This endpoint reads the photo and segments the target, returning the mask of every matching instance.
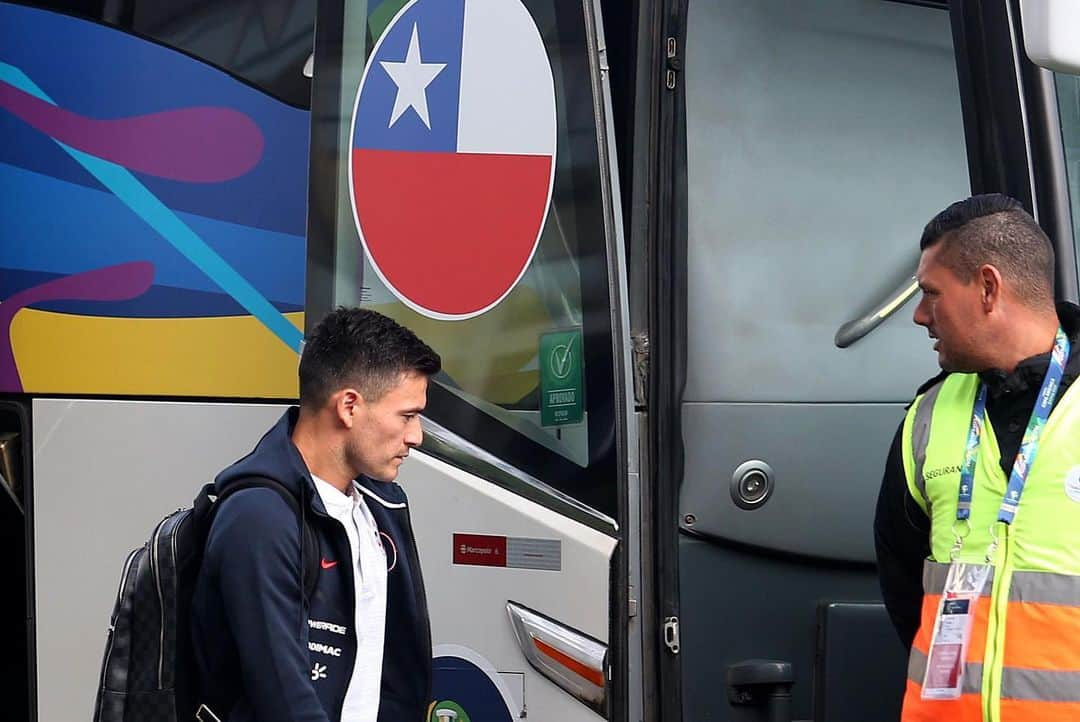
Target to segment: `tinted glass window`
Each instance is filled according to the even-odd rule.
[[[1058,73],[1056,77],[1058,103],[1065,156],[1072,219],[1074,228],[1074,242],[1080,244],[1080,76]],[[1076,255],[1080,260],[1080,252]]]
[[[411,283],[421,276],[437,287],[440,274],[461,273],[461,265],[477,267],[481,284],[498,262],[492,258],[514,238],[522,211],[505,208],[505,201],[477,207],[469,221],[486,240],[480,249],[460,234],[458,206],[476,203],[470,192],[506,198],[499,186],[532,182],[511,165],[472,177],[466,192],[450,186],[433,191],[427,172],[409,170],[416,154],[371,150],[396,123],[413,123],[421,144],[440,138],[446,116],[440,92],[471,92],[467,59],[459,67],[445,48],[453,33],[418,16],[404,16],[395,36],[393,17],[381,7],[370,13],[364,3],[323,3],[320,18],[329,17],[334,7],[341,22],[340,55],[316,58],[317,89],[333,87],[333,126],[317,124],[313,137],[313,173],[333,173],[333,208],[313,201],[314,226],[329,229],[330,242],[310,243],[309,283],[327,286],[309,290],[309,320],[319,317],[313,294],[326,306],[359,303],[394,317],[434,346],[444,358],[444,369],[429,394],[429,418],[515,467],[613,517],[615,501],[612,341],[601,173],[592,80],[582,5],[549,1],[524,3],[544,69],[519,58],[505,76],[509,83],[518,74],[550,73],[549,90],[523,96],[541,114],[553,98],[553,181],[545,174],[543,192],[551,195],[533,255],[511,290],[484,310],[457,313],[427,302]],[[414,104],[397,114],[388,64],[407,61],[413,32],[420,61],[454,76],[443,84],[435,75],[425,96],[425,118]],[[385,83],[389,94],[375,121],[364,115],[368,100],[357,101],[367,58],[379,52],[363,83]],[[407,246],[407,265],[394,271],[375,248],[380,241]],[[475,95],[475,112],[501,114],[499,93]],[[492,139],[471,137],[463,119],[458,127],[456,163],[469,143],[483,145]],[[525,144],[527,155],[534,138],[492,125],[491,132]],[[381,232],[376,221],[384,206],[404,207]],[[334,139],[328,157],[321,156],[324,138]],[[427,222],[426,231],[409,236],[405,230]],[[375,167],[370,160],[377,152],[390,165]],[[439,207],[443,197],[452,197],[453,210]],[[316,98],[316,115],[322,117],[322,96]],[[424,4],[417,3],[415,13],[427,12]]]
[[[837,0],[791,3],[779,0],[692,3],[687,42],[687,111],[689,196],[689,333],[687,401],[880,401],[909,399],[917,385],[937,371],[924,330],[913,326],[910,304],[862,340],[841,351],[832,342],[839,326],[871,310],[916,271],[922,227],[938,210],[970,193],[961,109],[948,13],[940,10],[896,3]]]

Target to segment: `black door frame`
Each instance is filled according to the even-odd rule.
[[[1057,253],[1057,297],[1075,302],[1078,298],[1076,260],[1063,143],[1060,129],[1054,73],[1034,65],[1024,53],[1019,0],[951,0],[950,9],[972,189],[973,193],[1003,192],[1018,199],[1029,209],[1049,236]]]

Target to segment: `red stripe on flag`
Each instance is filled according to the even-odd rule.
[[[353,149],[353,194],[364,242],[380,272],[398,292],[422,308],[448,315],[461,315],[478,312],[494,303],[512,287],[529,261],[545,216],[551,176],[552,156],[437,153]]]

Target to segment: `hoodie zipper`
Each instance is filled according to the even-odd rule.
[[[422,639],[426,661],[430,664],[433,653],[431,641],[430,621],[426,599],[426,593],[413,526],[411,522],[411,515],[407,504],[391,506],[383,504],[390,519],[396,518],[398,532],[407,533],[408,538],[395,541],[395,545],[399,541],[406,548],[405,553],[410,564],[414,582],[412,586],[418,611],[424,623]],[[425,701],[432,698],[432,678],[429,672],[425,681],[426,685],[424,695]],[[388,594],[390,581],[388,576],[387,584]],[[386,614],[388,619],[390,614],[389,607]]]
[[[341,689],[341,693],[336,705],[336,718],[341,719],[344,703],[356,664],[356,660],[359,650],[358,632],[356,622],[356,603],[357,593],[355,575],[351,568],[352,562],[352,551],[347,532],[343,524],[337,519],[328,515],[329,519],[340,528],[341,532],[345,539],[344,547],[350,562],[350,573],[345,575],[347,585],[351,585],[352,593],[352,603],[349,608],[351,612],[349,628],[351,630],[350,635],[353,646],[352,662],[347,677],[345,686]],[[340,549],[335,552],[340,556]]]
[[[415,539],[415,534],[411,522],[411,515],[407,507],[403,511],[411,543],[409,544],[410,562],[415,579],[415,587],[418,598],[417,606],[420,611],[426,627],[424,637],[426,653],[426,659],[430,662],[433,655],[431,641],[430,620],[428,612],[426,592]],[[430,699],[432,695],[432,679],[430,673],[427,680],[426,699]]]
[[[410,511],[407,503],[389,504],[378,495],[366,489],[361,484],[360,488],[370,495],[375,497],[386,511],[389,518],[395,521],[396,529],[403,534],[407,534],[408,538],[395,541],[406,547],[405,553],[410,564],[414,582],[412,586],[418,611],[424,623],[423,640],[424,652],[429,663],[433,654],[431,640],[430,621],[426,599],[426,594]],[[432,697],[432,677],[429,671],[426,680],[425,701]],[[387,593],[389,594],[390,579],[388,575],[387,584]],[[387,608],[387,621],[391,611]]]

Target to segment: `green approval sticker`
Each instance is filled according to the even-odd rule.
[[[541,334],[539,344],[541,426],[548,427],[581,423],[583,419],[584,407],[582,330],[578,328]]]

